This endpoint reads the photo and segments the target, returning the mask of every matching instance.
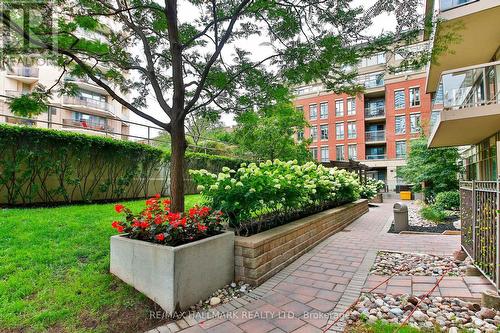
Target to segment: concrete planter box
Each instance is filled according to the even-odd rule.
[[[159,305],[168,313],[186,309],[200,300],[205,299],[218,289],[234,280],[234,233],[226,231],[222,234],[203,239],[195,242],[175,247],[167,246],[131,239],[121,236],[111,236],[110,267],[110,272],[148,297]]]
[[[261,284],[326,238],[341,230],[368,211],[368,200],[362,199],[355,202],[321,212],[269,230],[247,237],[235,236],[235,270],[236,280],[241,280],[256,285]]]

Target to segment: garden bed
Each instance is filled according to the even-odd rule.
[[[235,278],[254,285],[259,285],[305,253],[324,239],[341,230],[368,211],[368,202],[365,198],[351,203],[315,214],[249,237],[235,236]]]
[[[441,222],[436,222],[428,220],[422,217],[419,212],[420,206],[414,203],[408,203],[408,211],[409,227],[407,231],[417,233],[433,233],[442,234],[448,231],[460,231],[456,227],[456,222],[459,221],[459,216],[455,214],[451,214],[445,218],[445,220]],[[399,233],[394,231],[394,225],[393,223],[388,231],[390,233]]]

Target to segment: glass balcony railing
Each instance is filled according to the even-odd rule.
[[[380,117],[385,116],[385,106],[373,106],[369,105],[371,106],[365,106],[365,118],[369,118]]]
[[[369,131],[365,132],[365,141],[368,142],[374,142],[385,141],[385,130],[381,130],[377,131]]]
[[[387,155],[385,154],[367,154],[366,157],[367,160],[385,160]]]
[[[479,1],[477,0],[440,0],[440,10],[443,11],[458,7],[474,2]]]
[[[443,73],[441,77],[441,83],[443,87],[443,103],[444,109],[458,109],[474,107],[491,104],[499,104],[500,83],[499,85],[500,61],[499,61],[463,69],[459,69]]]
[[[374,73],[376,74],[371,74],[359,76],[357,80],[358,82],[359,83],[364,85],[366,89],[373,88],[384,86],[384,73]]]
[[[23,77],[38,78],[39,76],[39,69],[35,67],[20,66],[18,67],[8,68],[7,70],[7,74],[10,75],[19,76]]]

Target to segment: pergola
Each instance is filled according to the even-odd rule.
[[[350,159],[347,161],[336,161],[322,162],[322,163],[325,167],[329,167],[331,168],[335,167],[339,169],[343,169],[352,172],[357,172],[359,177],[359,179],[362,184],[366,184],[367,174],[367,173],[371,168],[368,166],[357,161],[355,161]]]

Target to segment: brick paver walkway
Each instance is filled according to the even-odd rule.
[[[358,219],[344,230],[332,236],[260,286],[247,296],[215,308],[218,312],[212,313],[213,319],[207,319],[205,315],[188,317],[177,322],[149,331],[153,333],[176,332],[183,328],[182,333],[193,333],[208,332],[212,333],[265,332],[292,332],[296,333],[321,332],[360,295],[361,290],[371,285],[381,277],[371,277],[367,280],[368,273],[379,250],[426,253],[440,255],[450,255],[460,247],[460,236],[424,235],[400,235],[387,233],[392,217],[393,200],[374,208],[370,208],[370,212]],[[429,286],[432,281],[416,277],[407,279],[399,277],[380,288],[391,293],[419,291]],[[449,295],[450,291],[459,291],[467,294],[476,293],[478,289],[465,288],[461,287],[484,285],[486,280],[480,278],[472,278],[467,283],[462,279],[450,279],[438,290],[442,296]],[[341,323],[329,331],[342,331]]]

